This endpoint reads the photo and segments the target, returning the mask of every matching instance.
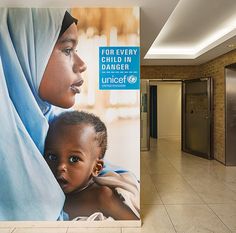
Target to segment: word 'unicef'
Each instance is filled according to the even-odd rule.
[[[113,77],[115,76],[111,77],[103,77],[101,80],[102,84],[122,84],[126,83],[126,78],[127,78],[125,74],[123,77]]]

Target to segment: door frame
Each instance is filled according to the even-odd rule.
[[[205,158],[210,159],[214,159],[213,150],[214,141],[213,140],[213,79],[210,77],[203,77],[205,78],[190,79],[186,80],[182,80],[182,102],[181,107],[182,105],[181,114],[181,123],[182,127],[181,140],[181,150],[185,152]],[[209,123],[209,127],[210,133],[209,131],[210,141],[210,145],[208,145],[208,152],[207,154],[196,151],[186,148],[185,143],[185,126],[184,121],[185,123],[185,117],[184,110],[186,106],[185,101],[186,98],[185,97],[186,95],[184,86],[186,82],[196,82],[199,81],[207,81],[207,85],[208,101],[209,105],[208,106],[208,113],[209,113],[208,117],[210,122]]]
[[[150,149],[150,134],[149,121],[150,123],[149,114],[149,110],[150,112],[149,105],[150,100],[149,85],[150,87],[149,80],[147,79],[144,80],[146,88],[146,92],[144,93],[142,93],[142,87],[140,86],[140,151],[149,151]],[[147,127],[148,128],[144,129],[143,124],[143,108],[146,108],[147,112],[146,111],[147,115]],[[146,146],[142,146],[141,140],[142,136],[146,133],[147,136],[146,141]],[[143,99],[142,94],[146,94],[145,102],[144,104]],[[142,85],[142,79],[139,84]],[[146,131],[144,134],[144,130]]]

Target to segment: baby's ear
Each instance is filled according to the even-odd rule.
[[[102,159],[98,159],[97,158],[96,163],[93,169],[92,174],[94,176],[98,176],[98,175],[103,168],[103,165],[104,163]]]

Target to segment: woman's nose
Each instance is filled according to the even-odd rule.
[[[74,57],[75,61],[74,59],[73,71],[76,73],[78,72],[80,73],[84,72],[87,68],[86,64],[84,62],[78,55],[79,54],[75,54],[75,59]]]

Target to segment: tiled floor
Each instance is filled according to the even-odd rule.
[[[184,153],[180,151],[180,142],[177,140],[160,139],[162,140],[151,140],[151,151],[141,153],[141,206],[143,224],[142,228],[127,228],[123,229],[119,228],[101,228],[97,229],[91,228],[26,228],[0,228],[0,233],[84,233],[173,233],[226,233],[231,232],[236,233],[236,167],[226,167],[214,160],[210,161]]]

